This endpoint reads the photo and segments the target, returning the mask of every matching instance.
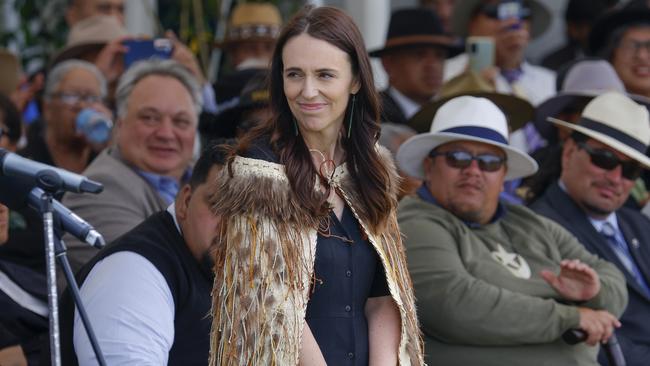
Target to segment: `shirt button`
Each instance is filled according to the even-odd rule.
[[[351,277],[352,273],[352,272],[351,270],[347,270],[346,273],[346,277]]]
[[[351,306],[350,305],[346,305],[345,307],[345,311],[348,312],[352,311],[351,310]]]
[[[349,352],[348,354],[348,358],[352,359],[354,357],[354,353],[353,352]]]

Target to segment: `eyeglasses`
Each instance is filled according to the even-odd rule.
[[[58,99],[65,104],[71,106],[75,106],[82,102],[89,104],[99,103],[104,99],[101,97],[96,95],[69,93],[61,92],[52,94],[52,98],[53,97]]]
[[[629,55],[637,55],[641,49],[645,49],[650,54],[650,40],[642,41],[634,40],[632,39],[622,40],[618,47],[624,52]]]
[[[474,159],[477,161],[480,170],[487,172],[494,172],[500,169],[506,161],[506,157],[503,157],[487,153],[485,154],[473,155],[468,152],[462,151],[453,151],[441,152],[431,151],[428,155],[433,158],[440,156],[444,156],[447,165],[453,168],[462,169],[469,167]]]
[[[584,142],[576,142],[577,146],[587,152],[590,157],[590,160],[592,164],[600,168],[610,171],[614,169],[619,165],[621,166],[621,176],[629,180],[636,180],[640,175],[643,168],[634,160],[623,161],[616,156],[612,151],[604,149],[597,149],[588,145]]]

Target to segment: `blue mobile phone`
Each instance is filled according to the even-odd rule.
[[[122,43],[128,47],[128,51],[124,54],[124,63],[125,69],[131,66],[134,62],[152,58],[169,59],[173,51],[173,44],[171,40],[163,38],[156,39],[151,39],[145,40],[141,39],[131,40],[126,40]]]

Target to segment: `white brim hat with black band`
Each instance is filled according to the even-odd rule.
[[[487,99],[469,96],[460,96],[450,100],[439,108],[435,115],[431,124],[430,132],[419,134],[410,138],[401,145],[397,153],[397,162],[402,171],[408,175],[415,178],[424,179],[423,161],[433,149],[441,145],[455,141],[475,141],[495,146],[503,150],[506,155],[506,180],[516,179],[534,174],[537,170],[538,166],[534,159],[524,152],[508,145],[508,123],[505,115],[496,105]]]
[[[579,121],[575,124],[549,117],[549,121],[557,125],[563,126],[583,134],[600,142],[639,162],[646,168],[650,169],[650,159],[645,154],[650,142],[650,119],[648,109],[637,103],[627,96],[619,92],[607,92],[593,99],[585,108]]]

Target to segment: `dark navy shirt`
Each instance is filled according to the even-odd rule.
[[[367,239],[349,207],[345,206],[340,222],[332,211],[329,216],[329,237],[319,232],[317,239],[313,287],[306,311],[306,320],[328,365],[369,365],[369,348],[368,327],[365,315],[365,302],[370,297],[390,296],[383,266],[375,249]],[[280,164],[278,157],[264,141],[257,141],[243,156]]]
[[[318,234],[314,270],[314,285],[306,313],[306,320],[326,360],[328,365],[367,365],[369,360],[368,327],[364,311],[366,300],[370,297],[386,296],[390,295],[383,268],[377,253],[365,236],[351,210],[345,206],[340,222],[332,211],[330,215],[330,237]]]

